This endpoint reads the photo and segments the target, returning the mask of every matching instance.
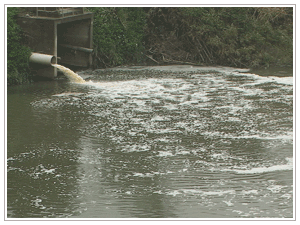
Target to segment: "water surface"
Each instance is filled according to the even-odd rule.
[[[293,76],[262,76],[244,71],[238,71],[228,68],[215,72],[211,69],[203,70],[177,66],[173,71],[166,67],[151,70],[137,69],[84,72],[80,74],[87,81],[82,84],[74,83],[64,80],[9,87],[7,97],[7,217],[12,218],[171,218],[293,218]]]

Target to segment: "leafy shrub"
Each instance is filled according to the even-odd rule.
[[[200,65],[206,64],[241,67],[252,67],[293,64],[293,7],[287,7],[165,7],[149,7],[145,8],[129,7],[94,7],[87,10],[94,12],[93,36],[94,50],[93,64],[95,68],[108,67],[129,64],[154,63],[160,64],[169,63],[184,63]],[[15,18],[20,9],[9,7],[7,15],[7,52],[8,84],[14,84],[26,82],[30,79],[28,68],[28,60],[30,49],[22,45],[22,32],[16,23]]]
[[[146,41],[146,48],[155,60],[165,62],[192,62],[200,64],[214,64],[232,66],[254,67],[261,66],[267,67],[274,64],[291,64],[293,56],[293,23],[293,8],[289,7],[283,8],[269,7],[271,8],[237,7],[189,7],[187,8],[152,8],[148,11],[148,15]]]
[[[94,13],[93,36],[93,41],[95,53],[94,58],[95,60],[94,65],[104,67],[108,67],[131,63],[141,63],[143,60],[143,56],[144,46],[143,42],[145,19],[145,13],[142,8],[127,7],[123,8],[113,7],[100,7],[95,8],[87,8]]]
[[[31,53],[31,51],[29,48],[22,45],[22,32],[20,28],[16,22],[16,17],[19,11],[19,8],[9,7],[7,10],[7,84],[10,85],[15,84],[19,84],[30,81],[30,78],[28,64],[28,59]]]

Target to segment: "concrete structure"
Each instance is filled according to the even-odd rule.
[[[19,14],[18,23],[24,32],[26,37],[26,44],[32,49],[34,53],[38,53],[47,55],[54,56],[51,62],[57,63],[68,66],[69,65],[84,67],[89,67],[92,65],[93,37],[93,13],[89,12],[85,12],[84,8],[80,7],[73,8],[67,7],[28,7],[22,9],[22,14]],[[51,66],[39,63],[39,61],[31,60],[30,66],[34,75],[47,77],[54,79],[57,75],[57,69]]]

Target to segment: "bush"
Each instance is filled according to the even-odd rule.
[[[144,46],[143,41],[145,21],[145,13],[142,8],[127,7],[123,8],[113,7],[100,7],[95,8],[88,8],[88,10],[94,12],[93,36],[94,52],[94,64],[98,67],[110,67],[130,63],[141,63],[143,59]]]
[[[152,63],[161,64],[170,63],[174,64],[183,63],[202,65],[216,65],[253,68],[261,66],[268,67],[274,65],[291,65],[293,61],[293,7],[287,7],[168,7],[149,7],[145,8],[127,7],[96,7],[87,9],[94,12],[93,37],[94,51],[93,64],[95,68],[111,67],[120,65]],[[15,20],[19,8],[9,7],[7,17],[7,50],[8,84],[14,84],[26,82],[30,79],[28,67],[28,60],[31,50],[22,45],[22,33]]]
[[[28,59],[31,53],[31,51],[29,48],[22,45],[22,32],[20,28],[16,22],[16,17],[19,11],[19,8],[8,7],[7,10],[7,83],[8,85],[25,83],[29,81],[30,79],[28,64]]]
[[[251,67],[276,65],[281,64],[292,64],[293,58],[293,8],[278,8],[274,7],[270,8],[234,7],[198,7],[196,8],[190,7],[188,8],[152,8],[148,11],[148,15],[146,39],[146,47],[155,60],[163,62],[168,62],[172,63],[181,62],[192,62],[200,64],[209,64],[218,65]]]

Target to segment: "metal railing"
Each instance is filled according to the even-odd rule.
[[[84,14],[84,8],[82,7],[36,7],[36,17],[63,17],[67,16],[80,14]]]

